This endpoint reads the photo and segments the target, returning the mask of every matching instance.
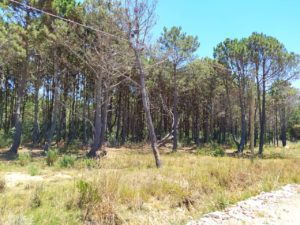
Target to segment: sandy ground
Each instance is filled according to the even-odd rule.
[[[260,225],[264,224],[269,225],[300,225],[300,185],[288,185],[277,191],[266,193],[262,193],[259,195],[238,203],[237,204],[222,211],[210,213],[204,216],[197,221],[190,221],[187,225],[248,225]]]

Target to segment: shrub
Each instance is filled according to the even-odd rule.
[[[218,156],[222,157],[226,154],[225,153],[224,149],[223,149],[219,147],[215,149],[214,148],[213,154],[212,152],[213,156],[218,157]]]
[[[102,202],[100,202],[92,206],[90,206],[88,211],[87,212],[85,220],[91,222],[91,224],[119,225],[124,224],[120,217],[119,216],[116,212],[113,206],[112,202],[106,201]]]
[[[37,188],[36,188],[31,198],[30,204],[31,208],[37,208],[41,206],[42,204],[41,196],[42,188],[43,187],[39,187]]]
[[[81,180],[79,180],[76,186],[79,192],[78,206],[81,208],[82,208],[89,204],[93,204],[99,200],[100,198],[99,193],[98,186],[92,184],[88,182]]]
[[[76,159],[74,156],[70,155],[64,155],[62,159],[60,161],[60,167],[64,168],[69,167],[73,167]]]
[[[111,186],[111,180],[107,177],[103,177],[105,178],[98,181],[101,183],[92,183],[81,180],[77,182],[77,188],[79,192],[78,206],[86,211],[85,217],[85,221],[88,221],[92,224],[101,224],[114,225],[123,224],[120,218],[113,207],[114,199],[109,191],[107,190],[112,188],[113,193],[117,191]]]
[[[25,166],[26,165],[31,161],[31,157],[30,153],[19,153],[18,155],[18,159],[21,166]]]
[[[39,169],[36,167],[32,165],[31,164],[28,168],[28,172],[31,176],[35,176],[39,174]]]
[[[0,193],[4,192],[6,185],[5,179],[1,177],[0,178]]]
[[[216,157],[221,156],[221,157],[225,155],[225,152],[223,148],[218,144],[214,142],[209,143],[211,144],[205,146],[205,147],[198,149],[196,153],[200,155],[208,155]]]
[[[47,153],[46,158],[46,162],[48,166],[53,166],[53,165],[58,158],[58,151],[56,150],[49,150]]]
[[[87,168],[93,168],[97,167],[97,161],[93,159],[87,158],[85,159],[84,160],[84,166]]]
[[[297,140],[299,140],[300,138],[300,125],[298,124],[294,124],[296,125],[293,125],[290,132],[292,137]]]
[[[12,142],[12,139],[7,137],[2,134],[2,132],[0,132],[0,148],[4,148],[9,146]]]

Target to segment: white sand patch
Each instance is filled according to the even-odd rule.
[[[264,192],[257,196],[250,198],[224,210],[224,211],[213,212],[203,216],[200,220],[196,221],[191,221],[186,225],[257,225],[265,224],[272,225],[300,225],[300,185],[287,185],[279,190],[267,193]]]
[[[6,184],[7,187],[13,187],[23,183],[38,182],[43,180],[43,177],[41,176],[31,176],[28,174],[23,173],[19,172],[9,172],[5,174],[4,177]]]
[[[20,172],[9,172],[4,174],[4,178],[6,183],[6,186],[9,188],[17,186],[22,184],[35,183],[43,181],[54,181],[63,180],[72,179],[72,176],[62,173],[58,173],[48,176],[32,176],[28,174]]]

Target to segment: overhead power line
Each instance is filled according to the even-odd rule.
[[[102,34],[106,36],[121,40],[128,42],[130,42],[129,40],[119,36],[106,32],[102,30],[100,30],[91,26],[80,23],[73,20],[64,18],[60,16],[43,10],[17,1],[13,0],[8,0],[11,2],[22,6],[28,9],[30,9],[55,18],[66,22],[74,24],[78,26],[85,27],[83,28],[89,29]]]

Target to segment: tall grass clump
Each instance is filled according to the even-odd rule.
[[[75,157],[71,155],[64,155],[61,159],[59,163],[61,168],[69,168],[73,167],[75,163],[76,157]]]
[[[210,142],[207,146],[206,144],[205,146],[198,149],[197,152],[198,155],[207,155],[217,157],[223,157],[225,154],[225,152],[223,148],[218,143],[214,142]]]
[[[53,166],[56,161],[57,161],[58,157],[58,151],[55,149],[52,149],[48,150],[48,151],[46,155],[46,162],[48,166]]]
[[[18,160],[20,165],[23,166],[27,165],[31,160],[31,156],[30,153],[19,153],[18,156]]]
[[[78,206],[86,212],[84,216],[84,220],[92,223],[93,224],[98,224],[117,225],[122,224],[121,220],[119,216],[116,211],[115,206],[118,200],[119,177],[115,175],[110,173],[111,174],[103,174],[101,178],[92,182],[81,180],[77,182],[77,187],[79,194],[78,201]]]
[[[39,171],[38,167],[37,167],[33,165],[29,165],[28,169],[28,173],[32,176],[36,176],[39,175],[40,172]]]
[[[41,207],[42,203],[42,196],[41,198],[42,191],[42,187],[40,186],[41,187],[37,187],[34,191],[31,197],[30,204],[31,208],[33,208],[33,209]]]

